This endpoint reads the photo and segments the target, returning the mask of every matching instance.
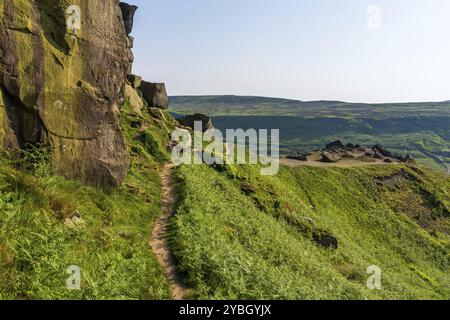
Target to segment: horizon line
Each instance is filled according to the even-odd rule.
[[[299,102],[303,103],[322,102],[328,102],[350,104],[357,104],[374,105],[397,104],[417,104],[446,103],[450,103],[450,98],[449,100],[435,101],[418,101],[396,102],[357,102],[338,100],[329,99],[309,100],[303,100],[290,98],[271,96],[246,95],[223,94],[183,94],[179,95],[169,95],[169,98],[188,97],[226,97],[249,98],[259,98],[272,99],[285,100]]]

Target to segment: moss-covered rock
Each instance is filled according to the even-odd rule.
[[[80,0],[3,0],[0,6],[0,88],[2,92],[0,119],[2,126],[0,133],[4,150],[25,148],[27,144],[48,143],[53,146],[53,162],[56,172],[67,177],[79,179],[97,185],[118,185],[124,180],[129,167],[129,158],[119,125],[119,109],[123,102],[123,94],[127,72],[130,68],[133,58],[128,42],[118,1],[114,0],[96,1]]]

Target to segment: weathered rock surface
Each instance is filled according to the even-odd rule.
[[[345,147],[344,142],[343,144],[342,140],[339,139],[326,145],[326,149],[328,150],[339,149],[344,149]]]
[[[52,159],[56,172],[67,177],[79,179],[95,185],[119,185],[126,176],[129,166],[129,158],[119,124],[119,109],[122,104],[126,76],[131,67],[133,57],[129,46],[120,8],[117,0],[90,1],[73,1],[79,6],[70,6],[66,0],[1,0],[0,5],[0,137],[2,150],[17,153],[28,144],[46,143],[52,145],[54,150]]]
[[[195,121],[196,122],[201,122],[202,124],[202,131],[204,132],[208,130],[213,128],[213,123],[211,118],[203,114],[201,114],[197,113],[197,114],[185,116],[186,117],[178,118],[177,120],[180,125],[190,128],[194,130]]]
[[[143,100],[138,93],[131,85],[127,84],[125,86],[125,98],[127,99],[133,110],[133,111],[139,115],[142,115],[142,112],[144,108],[145,104]]]
[[[142,77],[132,74],[130,74],[127,76],[127,80],[131,86],[135,89],[139,88],[141,85],[142,81]]]
[[[138,88],[142,93],[144,98],[147,102],[149,107],[151,108],[168,109],[169,105],[169,100],[165,86],[165,84],[161,83],[153,83],[142,81],[140,87]]]
[[[322,155],[321,161],[327,163],[334,163],[339,161],[340,159],[341,161],[341,157],[335,154],[329,153],[331,152],[323,152]]]
[[[132,32],[133,28],[134,20],[134,16],[138,8],[137,6],[131,5],[128,4],[124,2],[120,2],[119,5],[122,12],[123,19],[125,27],[126,33],[128,35]]]

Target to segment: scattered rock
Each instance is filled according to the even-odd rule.
[[[337,162],[342,159],[338,156],[339,155],[328,153],[330,152],[323,151],[322,154],[321,162],[329,163],[333,163]]]
[[[337,238],[332,235],[325,233],[315,233],[313,236],[313,240],[319,245],[325,248],[330,249],[338,249],[338,242]]]
[[[372,150],[386,157],[390,157],[391,158],[393,157],[393,153],[385,149],[384,148],[384,147],[379,144],[378,144],[374,146],[373,145]]]
[[[329,150],[340,149],[344,149],[345,147],[343,142],[341,142],[343,141],[339,139],[335,141],[326,145],[326,149]]]
[[[178,119],[177,120],[181,126],[187,127],[193,130],[194,130],[195,122],[201,122],[202,126],[202,131],[204,132],[208,130],[213,128],[213,124],[211,118],[203,114],[202,114],[197,113],[193,115],[189,115]]]
[[[377,159],[382,160],[384,159],[384,156],[379,152],[375,152],[374,156],[373,157]]]
[[[289,159],[303,161],[308,161],[308,155],[306,153],[300,152],[295,152],[290,154],[285,158]]]
[[[346,153],[341,157],[351,159],[352,159],[356,157],[352,154],[348,152],[344,152]]]
[[[383,160],[385,161],[383,162],[388,163],[393,163],[395,162],[391,159],[388,158]]]
[[[169,105],[169,100],[165,86],[165,84],[161,83],[151,83],[144,81],[142,81],[138,89],[142,92],[144,98],[147,102],[149,107],[151,108],[168,109]]]
[[[369,157],[373,157],[375,156],[375,152],[371,150],[367,150],[365,153],[365,156]]]

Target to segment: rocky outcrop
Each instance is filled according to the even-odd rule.
[[[15,155],[29,144],[49,144],[53,146],[52,159],[55,171],[61,175],[82,180],[95,185],[119,185],[124,179],[129,169],[129,158],[119,124],[119,110],[122,104],[126,77],[133,59],[120,8],[117,0],[90,1],[76,1],[79,6],[70,6],[66,0],[1,0],[0,5],[0,135],[2,150]]]
[[[141,85],[142,81],[142,77],[133,74],[129,74],[127,77],[127,81],[134,89],[138,89]]]
[[[143,97],[147,102],[149,107],[151,108],[168,109],[169,105],[169,100],[165,86],[165,84],[161,83],[153,83],[142,81],[140,87],[138,88],[142,93]]]
[[[133,30],[134,18],[135,13],[138,8],[137,6],[126,4],[128,3],[120,2],[119,5],[122,12],[123,19],[125,27],[126,34],[129,35],[132,31]]]
[[[197,114],[185,116],[186,117],[178,118],[177,120],[180,125],[190,128],[194,130],[195,121],[196,122],[201,122],[202,126],[202,131],[204,132],[208,130],[213,128],[213,126],[212,119],[206,115],[197,113]]]

